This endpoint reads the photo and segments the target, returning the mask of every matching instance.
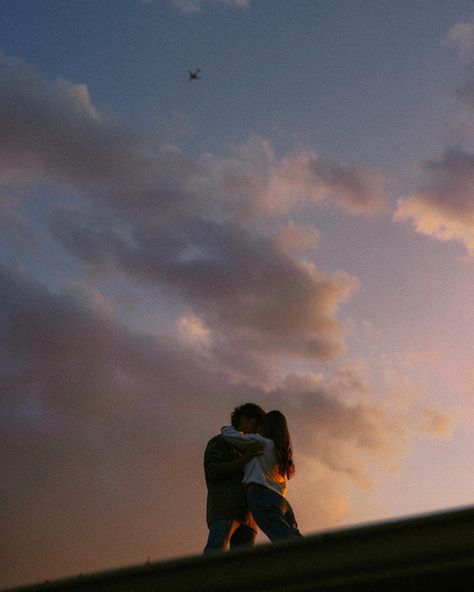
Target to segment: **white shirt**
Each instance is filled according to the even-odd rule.
[[[274,441],[259,434],[244,434],[231,426],[226,426],[221,429],[221,434],[225,440],[237,448],[244,450],[256,442],[258,442],[264,445],[263,455],[254,457],[247,462],[244,468],[244,472],[243,483],[257,483],[275,491],[280,495],[285,496],[287,486],[285,477],[281,475],[278,470],[278,464]]]

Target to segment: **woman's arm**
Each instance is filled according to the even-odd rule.
[[[225,440],[231,444],[235,447],[244,450],[257,442],[265,445],[271,441],[259,434],[254,433],[250,434],[244,434],[236,429],[232,426],[226,426],[221,429],[221,434]]]
[[[228,444],[224,443],[221,438],[214,438],[209,442],[205,452],[204,461],[204,469],[207,482],[211,484],[215,484],[227,479],[236,473],[242,470],[246,463],[252,458],[261,454],[263,452],[257,447],[262,447],[254,442],[246,449],[240,454],[231,460],[229,459],[225,449],[228,448]]]

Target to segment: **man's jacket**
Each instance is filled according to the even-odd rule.
[[[224,440],[222,436],[218,435],[211,439],[207,445],[204,457],[204,467],[207,489],[208,489],[206,518],[208,525],[215,520],[224,518],[236,520],[242,523],[249,523],[249,514],[247,508],[245,492],[242,482],[243,470],[230,469],[228,463],[236,458],[239,454],[235,448]]]

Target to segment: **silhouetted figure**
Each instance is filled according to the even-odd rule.
[[[199,68],[195,68],[197,69],[193,72],[189,70],[188,69],[189,75],[189,82],[191,82],[194,80],[202,79],[201,78],[200,74],[200,70]]]
[[[286,539],[298,539],[302,538],[292,509],[285,497],[287,485],[287,480],[293,476],[295,470],[292,458],[292,445],[286,419],[281,412],[274,410],[266,414],[263,420],[263,428],[262,433],[244,433],[233,426],[222,427],[221,434],[226,441],[244,451],[258,443],[264,444],[264,453],[253,458],[245,465],[243,481],[246,491],[246,496],[248,507],[259,528],[266,534],[271,541]]]
[[[243,469],[249,460],[262,453],[264,447],[258,443],[254,443],[241,453],[219,434],[211,439],[207,445],[204,458],[204,466],[207,489],[208,489],[206,519],[209,530],[208,540],[203,553],[226,550],[230,543],[231,548],[243,545],[254,545],[257,529],[254,519],[248,510],[245,490],[242,483],[243,475]],[[265,412],[257,404],[248,403],[235,408],[231,416],[231,423],[239,433],[257,432]]]

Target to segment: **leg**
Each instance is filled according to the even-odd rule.
[[[256,532],[250,527],[241,523],[232,535],[230,539],[230,548],[232,549],[243,546],[248,545],[255,545]]]
[[[216,551],[222,551],[227,549],[231,537],[233,533],[238,527],[239,523],[231,519],[220,519],[212,522],[209,526],[209,532],[207,544],[204,550],[204,554],[210,553]]]
[[[297,527],[291,507],[285,499],[274,491],[259,485],[250,485],[247,490],[247,499],[249,507],[259,527],[268,537],[272,541],[287,539],[296,539],[303,538]]]
[[[298,534],[299,532],[298,527],[293,510],[291,506],[285,497],[284,501],[283,514],[285,520],[290,527],[290,528],[298,530]]]

